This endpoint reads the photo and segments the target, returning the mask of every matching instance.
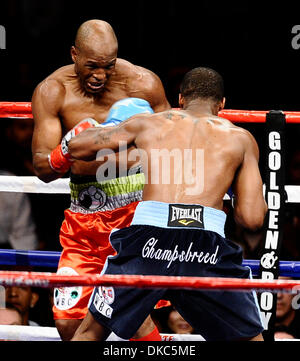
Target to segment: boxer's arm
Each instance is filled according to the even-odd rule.
[[[101,127],[91,128],[86,130],[70,140],[68,144],[68,150],[72,159],[77,160],[83,160],[88,161],[95,160],[98,150],[109,149],[114,151],[118,151],[121,144],[123,148],[126,143],[128,148],[133,145],[138,134],[145,125],[145,119],[152,115],[146,114],[139,114],[128,119],[116,126],[108,127]]]
[[[234,216],[237,223],[244,227],[252,230],[256,230],[262,227],[267,209],[267,206],[263,194],[263,185],[258,164],[259,156],[259,150],[256,142],[252,135],[246,131],[241,134],[243,138],[242,140],[244,147],[244,155],[243,160],[237,172],[233,186],[235,196],[234,201]]]
[[[34,119],[34,128],[32,144],[33,164],[36,175],[45,182],[49,182],[63,176],[51,168],[48,160],[48,156],[55,147],[61,142],[62,136],[62,128],[59,113],[65,93],[65,89],[60,83],[55,80],[46,80],[37,86],[32,97],[32,111]]]

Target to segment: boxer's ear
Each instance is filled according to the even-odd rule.
[[[220,103],[218,111],[220,111],[224,109],[225,107],[226,98],[224,96],[222,100]]]
[[[184,98],[180,92],[179,94],[179,98],[178,103],[180,108],[183,108],[184,106]]]
[[[77,57],[78,55],[77,50],[74,45],[73,47],[72,45],[71,50],[71,57],[74,63],[76,63]]]

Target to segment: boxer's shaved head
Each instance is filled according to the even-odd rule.
[[[106,49],[117,52],[118,46],[118,42],[115,34],[113,29],[110,24],[104,21],[95,19],[96,20],[89,20],[83,23],[79,28],[77,32],[75,40],[75,45],[77,49],[84,50],[92,48],[101,50]]]
[[[87,93],[96,94],[104,90],[104,86],[114,71],[117,59],[118,43],[116,36],[113,29],[110,24],[104,21],[95,19],[87,21],[80,25],[75,38],[75,46],[72,46],[71,51],[72,59],[75,65],[75,71],[80,81],[81,86]]]

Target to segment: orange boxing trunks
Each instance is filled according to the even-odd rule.
[[[109,242],[109,235],[113,229],[126,227],[130,225],[136,207],[142,196],[142,191],[144,184],[144,173],[140,173],[99,183],[92,177],[71,175],[70,183],[71,197],[71,207],[65,211],[65,217],[60,232],[60,242],[63,249],[61,255],[58,267],[57,274],[73,275],[90,273],[97,274],[101,272],[107,256],[115,253]],[[54,304],[53,309],[54,319],[81,319],[85,316],[89,299],[94,287],[79,287],[54,288]]]

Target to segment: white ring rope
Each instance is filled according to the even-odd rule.
[[[31,193],[66,194],[70,194],[70,189],[69,185],[70,179],[66,178],[57,179],[51,182],[47,183],[41,181],[38,177],[32,176],[0,176],[0,192],[12,192]],[[223,198],[228,200],[231,198],[227,195]]]
[[[0,339],[3,340],[27,341],[61,341],[61,339],[56,328],[52,327],[27,326],[11,325],[0,325]]]
[[[0,176],[0,191],[5,192],[10,192],[33,193],[49,193],[69,194],[70,192],[69,182],[70,182],[69,178],[60,178],[48,183],[42,182],[38,177],[32,176]]]
[[[0,340],[30,341],[62,341],[57,330],[55,327],[26,326],[14,325],[0,325]],[[189,334],[167,334],[161,333],[162,340],[171,341],[205,341],[201,335]],[[119,337],[112,332],[106,341],[128,341]]]
[[[70,194],[70,189],[69,185],[70,179],[68,178],[60,178],[48,183],[41,181],[38,177],[34,176],[0,176],[0,192],[12,192],[31,193],[64,194]],[[292,185],[286,185],[285,190],[287,194],[287,203],[300,203],[300,186]],[[227,194],[224,196],[224,200],[228,200],[231,198]]]
[[[61,341],[61,339],[56,328],[54,327],[27,326],[14,325],[0,325],[0,340],[25,341]],[[201,335],[195,334],[169,334],[161,333],[162,341],[206,341]],[[128,341],[119,337],[112,332],[106,341]],[[300,341],[299,339],[281,339],[275,338],[275,341]]]
[[[287,194],[287,203],[300,203],[300,186],[290,185],[286,185],[285,188],[285,190]]]

